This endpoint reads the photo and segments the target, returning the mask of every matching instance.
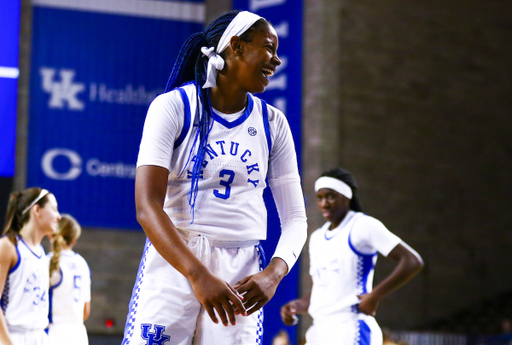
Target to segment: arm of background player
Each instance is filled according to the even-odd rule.
[[[296,314],[307,314],[310,303],[311,294],[310,293],[299,299],[293,300],[282,306],[280,313],[283,322],[286,326],[290,326],[295,325],[297,321]]]
[[[189,280],[196,296],[208,312],[213,322],[219,323],[213,309],[216,310],[224,325],[228,326],[228,317],[231,324],[235,324],[235,312],[233,306],[244,315],[246,313],[238,293],[228,284],[214,276],[186,246],[176,228],[169,217],[163,210],[164,200],[167,188],[168,170],[157,166],[139,166],[136,173],[135,192],[137,219],[151,242],[160,255]]]
[[[398,263],[392,273],[374,288],[371,293],[359,296],[360,302],[359,307],[359,311],[365,314],[375,316],[379,304],[382,299],[400,287],[404,285],[420,272],[424,265],[422,260],[418,253],[403,242],[400,242],[387,256]]]

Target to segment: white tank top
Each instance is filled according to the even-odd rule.
[[[48,293],[49,285],[49,270],[48,261],[45,256],[43,247],[40,244],[33,252],[20,236],[17,242],[16,248],[18,259],[17,263],[10,271],[7,277],[3,293],[0,302],[1,307],[5,315],[9,331],[14,332],[21,332],[31,330],[45,329],[48,325],[49,297]]]
[[[73,323],[83,323],[84,311],[84,307],[85,303],[90,301],[90,287],[91,285],[90,272],[88,265],[83,257],[71,250],[62,250],[59,262],[59,270],[53,273],[51,281],[50,294],[50,328],[52,324]],[[48,253],[48,260],[52,257],[54,253]]]
[[[186,229],[218,240],[238,241],[266,239],[267,214],[263,198],[263,191],[265,187],[272,141],[269,125],[269,120],[283,115],[274,108],[265,104],[259,99],[249,94],[246,109],[239,114],[226,115],[213,112],[213,126],[209,134],[208,144],[196,199],[193,224],[191,209],[188,203],[191,184],[191,174],[198,147],[196,110],[197,104],[195,84],[189,84],[163,95],[153,104],[148,113],[148,118],[155,114],[166,114],[165,107],[176,106],[171,113],[185,118],[183,126],[176,135],[173,151],[169,169],[168,187],[164,205],[164,210],[178,228]],[[152,155],[151,149],[146,143],[152,138],[146,127],[138,158],[138,166],[148,164],[147,157]],[[160,121],[166,121],[165,115],[158,115],[163,117]]]

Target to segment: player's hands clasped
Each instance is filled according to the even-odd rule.
[[[247,277],[241,280],[233,287],[239,294],[243,296],[243,304],[248,311],[248,315],[251,315],[265,305],[274,295],[280,280],[275,279],[269,271],[263,269],[263,271]]]
[[[214,323],[220,322],[214,312],[216,311],[225,327],[228,326],[228,317],[230,324],[235,325],[236,323],[235,314],[248,315],[242,301],[242,296],[232,287],[226,282],[216,277],[209,272],[204,274],[198,275],[198,279],[190,280],[193,289],[196,296],[207,312]]]

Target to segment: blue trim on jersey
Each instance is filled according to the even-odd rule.
[[[229,129],[233,128],[239,125],[245,121],[250,115],[252,112],[254,104],[254,102],[252,98],[252,95],[248,93],[248,103],[246,109],[242,115],[237,119],[231,122],[228,121],[224,119],[214,111],[212,112],[212,116],[214,120]]]
[[[256,334],[256,343],[257,345],[261,345],[263,342],[263,323],[264,317],[263,306],[258,312],[257,318],[258,318]],[[259,255],[259,265],[260,265],[259,269],[260,273],[266,266],[267,265],[266,258],[263,247],[262,246],[260,242],[257,246],[256,244],[255,247]]]
[[[272,142],[268,117],[268,111],[267,104],[264,100],[260,100],[261,102],[262,109],[263,121],[268,148],[269,156],[269,160],[270,158],[270,154],[272,147]]]
[[[358,256],[357,279],[358,285],[362,295],[363,294],[367,293],[367,283],[369,274],[374,268],[373,258],[377,255],[377,252],[370,254],[365,254],[358,251],[353,245],[351,241],[351,231],[348,237],[348,242],[349,246],[354,253]]]
[[[9,274],[14,272],[20,266],[21,260],[21,256],[18,247],[17,243],[15,246],[15,248],[17,253],[18,259],[15,265],[9,270]]]
[[[329,233],[328,227],[324,233],[324,238],[328,241],[332,239],[338,235],[341,231],[339,231],[334,235],[331,237],[327,237],[328,231]],[[358,214],[359,213],[354,213],[349,217],[351,218],[347,219],[345,223],[348,224],[352,218]],[[344,218],[340,224],[341,225],[345,220]],[[351,231],[354,225],[353,223],[350,231]]]
[[[53,287],[50,287],[49,290],[49,312],[48,316],[49,320],[49,323],[53,323],[53,317],[52,313],[53,305]]]
[[[186,137],[188,133],[190,127],[191,121],[191,116],[190,105],[188,97],[185,91],[185,90],[180,87],[181,88],[177,88],[180,94],[184,104],[184,124],[181,132],[178,138],[175,142],[174,145],[174,149],[178,148],[182,143]]]
[[[27,248],[31,253],[39,259],[41,259],[41,258],[44,253],[44,249],[43,252],[41,255],[38,255],[33,251],[32,250],[25,242],[22,237],[19,237],[19,241],[20,239],[21,241]],[[39,246],[42,248],[42,247],[40,244]]]
[[[365,321],[361,320],[358,321],[359,325],[358,324],[359,333],[357,345],[370,345],[371,341],[371,331],[369,327],[366,323]]]
[[[124,331],[124,337],[122,345],[128,345],[130,342],[134,332],[134,325],[137,312],[139,296],[140,289],[144,276],[144,272],[146,268],[146,262],[147,256],[149,249],[152,244],[147,237],[145,246],[137,274],[137,278],[133,288],[132,295],[129,306],[129,311],[128,313]]]

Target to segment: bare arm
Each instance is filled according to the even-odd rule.
[[[161,256],[189,280],[196,296],[208,312],[213,322],[219,323],[213,309],[216,310],[224,325],[228,324],[227,312],[231,324],[235,325],[235,310],[233,306],[244,315],[246,313],[240,298],[234,289],[225,282],[212,275],[206,267],[195,257],[182,240],[180,235],[171,220],[163,210],[163,205],[167,186],[168,170],[164,168],[155,166],[142,166],[137,168],[135,188],[135,193],[137,220],[143,228],[147,236]]]
[[[282,320],[285,325],[290,326],[294,325],[295,321],[295,314],[307,314],[310,303],[311,294],[310,293],[299,299],[293,300],[282,306],[280,313]]]
[[[7,237],[5,237],[0,240],[0,295],[2,295],[5,287],[5,283],[10,269],[17,263],[18,257],[14,245],[9,241]],[[4,313],[0,311],[0,343],[7,345],[12,345]]]
[[[371,293],[360,296],[357,296],[360,298],[359,311],[369,315],[375,316],[378,307],[380,302],[383,298],[408,282],[421,271],[424,265],[420,256],[411,248],[404,243],[399,243],[387,256],[397,262],[397,264],[395,268],[388,277],[387,277],[373,289]]]
[[[84,313],[83,320],[85,321],[89,318],[90,314],[91,303],[90,302],[86,302],[84,305]]]

